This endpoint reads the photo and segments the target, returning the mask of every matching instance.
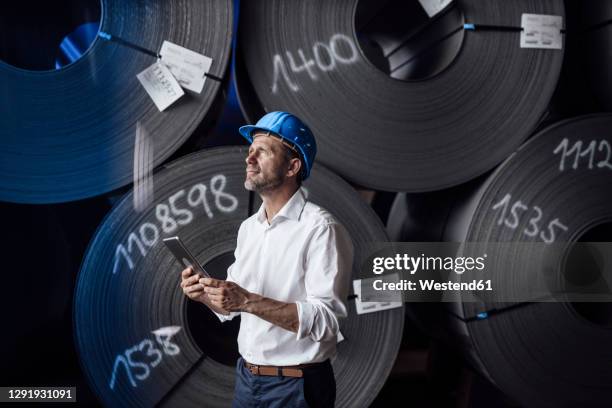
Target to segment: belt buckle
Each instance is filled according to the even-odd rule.
[[[250,364],[250,366],[246,368],[248,368],[252,375],[259,375],[259,366],[257,365]]]

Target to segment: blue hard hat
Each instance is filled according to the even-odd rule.
[[[268,131],[277,135],[297,148],[305,166],[302,172],[303,181],[309,177],[316,154],[317,149],[314,136],[309,128],[296,116],[286,112],[276,111],[265,115],[254,125],[241,126],[239,130],[243,137],[252,143],[253,139],[251,135],[256,130]]]

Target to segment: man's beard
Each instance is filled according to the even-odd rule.
[[[248,190],[260,193],[273,190],[283,184],[285,179],[283,170],[280,167],[276,172],[271,175],[265,176],[260,172],[256,174],[254,178],[246,178],[244,183],[244,187]]]

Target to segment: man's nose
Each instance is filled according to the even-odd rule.
[[[255,163],[256,161],[255,157],[255,153],[253,151],[252,153],[248,153],[246,157],[245,161],[247,164],[251,163]]]

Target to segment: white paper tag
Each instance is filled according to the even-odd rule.
[[[183,87],[194,92],[201,93],[206,79],[204,75],[208,72],[212,64],[212,59],[208,57],[168,41],[164,41],[160,50],[161,62],[168,67],[180,84]]]
[[[399,281],[399,275],[396,273],[388,275],[360,280],[353,280],[353,286],[354,294],[356,295],[355,302],[357,314],[363,314],[401,307],[403,303],[401,293],[395,293],[393,296],[395,301],[385,302],[362,302],[362,285],[372,285],[374,280],[381,279],[387,282],[395,282]]]
[[[337,337],[337,343],[339,343],[345,339],[341,332],[339,330]]]
[[[521,23],[522,30],[520,38],[520,48],[561,49],[562,49],[562,36],[561,32],[563,21],[562,16],[531,14],[522,14]]]
[[[138,79],[157,107],[161,112],[169,106],[185,94],[184,92],[169,70],[163,64],[156,62],[137,75]]]
[[[447,7],[453,0],[419,0],[421,5],[427,14],[430,18],[436,15],[441,11]]]

